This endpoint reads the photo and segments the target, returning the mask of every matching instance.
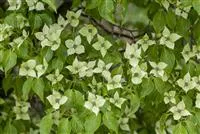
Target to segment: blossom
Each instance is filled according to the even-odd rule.
[[[184,47],[182,52],[181,52],[183,57],[186,63],[190,58],[192,58],[194,55],[195,57],[195,52],[192,51],[189,45],[190,44],[186,44]]]
[[[115,98],[110,98],[109,101],[119,108],[121,109],[121,105],[123,104],[126,99],[122,98],[120,98],[118,92],[115,92],[114,97]]]
[[[164,103],[167,104],[170,102],[174,104],[176,104],[176,100],[175,97],[176,91],[168,91],[170,92],[165,92],[164,95]]]
[[[79,18],[81,14],[81,10],[78,10],[76,13],[72,11],[67,11],[67,12],[66,16],[69,23],[72,27],[77,27],[79,23]]]
[[[196,76],[192,78],[192,80],[195,84],[195,88],[199,91],[200,91],[200,74],[198,77]]]
[[[149,62],[153,69],[150,71],[150,74],[152,74],[156,77],[163,77],[165,72],[164,71],[164,70],[167,66],[167,64],[163,62],[160,62],[156,64],[155,62]]]
[[[27,102],[20,101],[16,101],[16,105],[14,106],[13,110],[16,115],[16,120],[21,120],[19,119],[25,120],[29,120],[30,118],[28,112],[29,107],[30,109],[30,104]]]
[[[60,73],[58,69],[56,69],[55,74],[50,74],[46,76],[47,79],[52,82],[52,86],[53,85],[57,83],[62,80],[64,76],[61,74]]]
[[[100,73],[106,78],[107,78],[111,75],[109,70],[111,67],[113,63],[111,63],[105,64],[104,61],[103,62],[100,58],[97,64],[97,67],[92,71],[95,73]]]
[[[104,105],[105,101],[105,99],[101,96],[93,94],[89,92],[88,99],[89,100],[85,102],[84,107],[85,107],[93,112],[94,112],[97,116],[100,110],[99,108],[100,108]]]
[[[187,92],[195,87],[195,82],[191,80],[191,77],[189,72],[183,77],[185,78],[177,80],[178,86],[179,86],[186,92]]]
[[[19,48],[24,42],[28,37],[28,33],[24,30],[22,32],[22,36],[16,38],[11,42],[9,43],[12,47],[17,46]]]
[[[9,6],[8,10],[16,10],[20,9],[21,5],[22,5],[22,1],[20,0],[8,0]]]
[[[196,108],[200,108],[200,94],[199,92],[196,96],[195,106]]]
[[[68,97],[62,95],[57,91],[53,90],[53,94],[48,96],[47,99],[51,105],[52,105],[55,110],[56,108],[56,110],[60,108],[60,106],[66,103],[68,99]]]
[[[139,66],[135,66],[137,67],[131,69],[132,75],[132,79],[131,79],[133,84],[137,84],[136,85],[141,83],[142,81],[142,79],[147,73],[142,70]]]
[[[108,82],[107,87],[108,90],[119,88],[121,88],[122,87],[121,82],[121,77],[123,76],[119,75],[116,75],[112,77],[111,76],[107,78],[106,78]]]
[[[34,10],[40,11],[45,9],[44,6],[44,4],[38,0],[26,0],[27,4],[29,8],[29,11]]]
[[[181,36],[175,33],[170,33],[169,29],[166,27],[165,27],[162,33],[162,36],[160,40],[160,44],[162,45],[166,45],[168,48],[173,49],[174,49],[175,42],[179,39],[181,38]]]
[[[120,118],[119,122],[120,126],[121,129],[126,131],[130,131],[130,128],[128,124],[129,120],[129,118],[125,117],[124,118]]]
[[[34,60],[29,60],[26,62],[22,63],[20,68],[19,71],[19,75],[22,76],[27,76],[36,77],[35,66],[36,68],[36,61]]]
[[[37,76],[38,78],[43,75],[46,71],[48,67],[48,64],[46,60],[45,61],[45,57],[43,60],[43,64],[41,64],[37,65],[35,69],[36,69],[37,73]]]
[[[150,40],[148,35],[146,34],[145,34],[142,39],[138,40],[136,44],[140,44],[143,50],[145,51],[149,48],[148,47],[154,44],[156,44],[156,42],[152,40]]]
[[[185,105],[184,101],[180,101],[177,105],[170,108],[169,111],[173,113],[173,116],[174,120],[178,120],[182,117],[191,115],[191,113],[187,110],[185,109]]]
[[[72,65],[68,65],[66,68],[73,74],[76,74],[81,72],[79,71],[83,71],[87,69],[87,65],[86,67],[87,63],[85,62],[78,61],[77,57],[76,57],[73,62]]]
[[[97,34],[97,30],[93,25],[89,24],[87,25],[86,25],[80,29],[79,33],[83,36],[87,38],[88,43],[90,44],[95,35]]]
[[[96,63],[96,61],[90,61],[84,66],[86,67],[82,67],[79,74],[80,77],[85,77],[83,76],[91,77],[93,74],[93,69]]]
[[[130,44],[127,43],[126,48],[124,55],[125,58],[128,59],[131,66],[136,67],[138,64],[140,60],[141,56],[141,48],[137,48],[139,47],[135,44],[130,45]]]
[[[98,35],[97,37],[98,39],[99,40],[92,45],[96,50],[100,51],[102,56],[104,57],[106,55],[107,51],[112,45],[109,41],[105,40],[102,36]]]
[[[189,11],[190,11],[191,7],[192,6],[186,6],[186,7],[182,5],[183,4],[179,1],[177,1],[175,12],[175,13],[177,16],[181,16],[186,19],[187,19]]]
[[[65,44],[68,49],[67,51],[68,55],[77,54],[81,54],[85,52],[85,49],[83,45],[81,45],[81,37],[79,36],[77,36],[74,41],[70,39],[65,41]]]
[[[13,32],[12,31],[13,28],[10,26],[6,24],[0,24],[0,42],[3,41],[11,35],[12,35]]]
[[[65,27],[69,22],[66,20],[60,15],[59,15],[57,20],[57,24],[62,28],[64,29]]]

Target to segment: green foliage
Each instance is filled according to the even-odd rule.
[[[98,134],[200,134],[200,114],[200,46],[200,22],[199,18],[200,12],[200,0],[75,0],[71,1],[59,0],[9,0],[0,7],[0,112],[0,134]]]

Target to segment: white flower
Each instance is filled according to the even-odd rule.
[[[131,79],[133,84],[137,84],[136,85],[141,83],[142,81],[142,79],[147,73],[142,70],[139,66],[135,66],[137,67],[133,67],[131,70],[132,74],[132,79]]]
[[[68,49],[67,51],[68,55],[77,54],[81,54],[85,52],[85,49],[83,45],[81,45],[81,37],[79,36],[77,36],[74,41],[70,39],[65,41],[65,44]]]
[[[200,93],[198,93],[196,97],[195,106],[196,108],[200,108]]]
[[[195,52],[192,51],[189,44],[186,44],[184,47],[182,52],[181,52],[184,59],[187,64],[187,61],[191,58],[195,56]]]
[[[184,101],[180,101],[177,105],[170,108],[169,111],[173,113],[173,116],[174,120],[178,120],[182,117],[184,116],[188,116],[192,114],[187,110],[186,111]]]
[[[108,82],[107,87],[108,90],[119,88],[122,88],[121,81],[121,77],[123,76],[119,75],[116,75],[112,77],[111,76],[107,78],[106,78]]]
[[[84,107],[85,107],[93,112],[94,112],[97,116],[100,110],[99,108],[103,106],[105,102],[105,100],[102,96],[96,95],[93,94],[89,92],[88,99],[89,100],[85,102]]]
[[[72,11],[67,11],[67,12],[66,16],[69,23],[72,27],[77,27],[79,23],[79,18],[81,14],[81,10],[79,10],[75,13]]]
[[[89,24],[87,25],[86,25],[80,29],[79,33],[83,36],[87,38],[88,43],[90,44],[95,35],[97,34],[97,30],[93,25]]]
[[[58,69],[56,69],[55,74],[50,74],[46,76],[47,79],[52,82],[52,86],[53,85],[57,83],[62,80],[64,76],[61,74],[60,73]]]
[[[200,74],[197,78],[196,76],[192,78],[192,80],[195,84],[195,88],[199,91],[200,91]]]
[[[163,77],[165,72],[164,71],[164,70],[167,66],[167,64],[163,62],[160,62],[156,64],[155,62],[149,62],[153,69],[150,71],[150,74],[152,74],[156,77]]]
[[[43,64],[40,64],[36,66],[37,76],[38,78],[43,75],[46,71],[48,67],[48,64],[46,60],[45,61],[45,57],[43,60]]]
[[[22,63],[20,68],[19,71],[19,75],[22,76],[27,76],[36,77],[35,66],[36,68],[36,61],[34,60],[29,60],[26,62]]]
[[[187,94],[187,92],[195,87],[195,82],[191,80],[191,78],[189,72],[183,77],[185,78],[177,80],[178,86],[180,86]]]
[[[40,11],[45,9],[44,6],[44,4],[38,0],[26,0],[27,4],[29,7],[29,11],[35,10]]]
[[[149,48],[148,47],[154,44],[156,44],[156,42],[152,40],[150,40],[148,35],[146,34],[145,34],[142,39],[138,40],[136,43],[136,44],[140,44],[143,50],[145,51]]]
[[[53,107],[53,108],[57,110],[58,109],[59,109],[61,105],[65,104],[68,99],[66,96],[63,96],[58,92],[54,90],[53,89],[53,94],[48,96],[47,98],[49,102]]]
[[[30,107],[30,104],[28,102],[20,101],[16,100],[16,104],[13,109],[13,110],[16,115],[16,120],[21,120],[19,119],[26,120],[30,120],[30,115],[29,117],[28,111]]]
[[[131,45],[127,43],[126,48],[124,55],[125,58],[128,59],[131,66],[136,67],[138,64],[140,60],[141,56],[141,48],[138,48],[137,44],[133,44]]]
[[[104,60],[103,62],[100,58],[97,64],[97,67],[92,71],[95,73],[101,73],[103,77],[108,78],[111,74],[109,70],[111,67],[113,63],[110,63],[106,65],[104,62]]]
[[[165,92],[164,95],[164,100],[165,104],[167,104],[171,102],[171,103],[176,104],[176,100],[175,97],[176,91],[168,91],[170,92]]]
[[[79,75],[81,77],[87,76],[85,77],[91,77],[93,74],[93,69],[96,63],[96,61],[90,61],[84,66],[86,67],[82,67],[80,70]]]
[[[166,27],[165,27],[162,33],[162,36],[160,40],[160,44],[162,45],[166,45],[168,48],[173,49],[174,49],[175,42],[179,39],[181,38],[181,36],[175,33],[170,33],[169,29]]]
[[[189,11],[190,11],[191,7],[192,6],[186,6],[182,5],[182,2],[178,1],[177,1],[176,5],[175,14],[179,16],[181,16],[186,19],[187,19]]]
[[[22,5],[22,1],[20,0],[8,0],[9,6],[8,10],[16,10],[20,9],[21,5]]]
[[[129,118],[125,118],[127,117],[123,118],[120,118],[119,122],[120,126],[121,129],[126,131],[130,131],[130,128],[128,124],[129,120]]]
[[[123,104],[126,99],[122,98],[120,98],[118,92],[115,92],[114,97],[115,98],[111,98],[109,99],[111,103],[112,103],[116,106],[121,109],[121,105]]]

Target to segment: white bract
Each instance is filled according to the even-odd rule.
[[[105,100],[102,96],[96,95],[92,93],[89,92],[88,97],[88,101],[85,102],[84,107],[85,107],[93,112],[94,112],[97,116],[99,112],[101,107],[103,106],[106,101]]]
[[[177,80],[178,86],[180,86],[187,94],[187,92],[195,87],[195,82],[191,80],[191,77],[189,72],[183,77],[185,78]]]
[[[137,67],[133,67],[131,70],[132,74],[132,79],[131,79],[133,84],[137,84],[135,85],[142,83],[142,80],[143,78],[147,73],[144,71],[138,66],[135,66]]]
[[[156,77],[160,77],[163,78],[165,72],[164,71],[164,70],[167,66],[167,64],[163,62],[156,63],[154,62],[149,62],[153,69],[150,71],[150,74],[152,74]]]
[[[191,6],[183,6],[181,2],[179,1],[177,1],[175,12],[175,13],[177,16],[181,16],[186,19],[187,19],[188,15],[189,11],[190,13]]]
[[[77,27],[79,23],[79,18],[81,14],[81,10],[78,10],[76,13],[72,11],[67,11],[67,12],[66,16],[69,23],[72,27]]]
[[[141,56],[141,49],[140,47],[139,49],[137,44],[133,44],[131,45],[127,43],[126,48],[124,55],[125,58],[128,59],[131,66],[136,67],[138,64],[140,60]]]
[[[85,65],[86,66],[81,68],[79,73],[79,77],[86,77],[84,76],[88,77],[91,77],[93,74],[93,69],[96,63],[96,61],[90,61]]]
[[[129,120],[129,118],[125,117],[124,118],[120,118],[119,121],[120,127],[121,129],[126,131],[130,131],[130,128],[128,124]]]
[[[8,10],[16,10],[20,9],[21,5],[22,5],[22,1],[20,0],[8,0],[9,6]]]
[[[199,91],[200,91],[200,74],[198,77],[196,76],[192,78],[192,80],[195,84],[195,88]]]
[[[116,106],[121,109],[121,105],[123,104],[126,99],[122,98],[120,98],[118,92],[115,92],[114,97],[115,98],[110,98],[109,101]]]
[[[141,46],[144,51],[145,52],[148,48],[150,46],[154,44],[155,44],[157,43],[153,40],[150,40],[148,35],[146,34],[145,34],[142,39],[139,40],[135,43],[138,44]]]
[[[44,4],[38,0],[26,0],[28,6],[30,11],[35,10],[40,11],[45,9],[44,6]]]
[[[85,52],[85,49],[83,45],[81,45],[81,37],[79,36],[77,36],[74,41],[70,39],[65,41],[65,44],[68,49],[67,51],[68,55],[79,54],[81,54]]]
[[[190,60],[189,59],[195,56],[195,52],[192,51],[189,44],[186,44],[184,47],[182,52],[181,52],[184,59],[186,63]]]
[[[196,96],[195,107],[200,109],[200,94],[199,92]]]
[[[0,24],[0,42],[5,40],[7,38],[12,35],[13,32],[12,31],[13,28],[11,28],[13,27],[6,24]]]
[[[111,67],[113,63],[108,63],[107,66],[104,62],[104,60],[103,62],[100,58],[97,64],[97,67],[95,68],[93,72],[96,73],[101,73],[103,77],[108,78],[111,74],[109,70]]]
[[[37,76],[38,78],[43,75],[46,71],[48,67],[48,64],[46,60],[45,61],[45,57],[43,60],[43,64],[41,64],[37,65],[35,69],[36,69],[37,73]]]
[[[175,100],[176,91],[168,91],[170,92],[165,92],[164,95],[164,103],[167,104],[171,102],[171,103],[176,104],[176,98]]]
[[[185,109],[185,105],[184,101],[180,101],[177,105],[170,108],[169,111],[173,113],[173,116],[174,120],[178,120],[182,118],[180,117],[185,117],[191,115],[191,113],[187,110]]]
[[[52,86],[53,85],[59,82],[63,79],[64,76],[61,74],[60,73],[58,69],[56,69],[55,74],[50,74],[46,76],[47,79],[52,82]]]
[[[28,33],[24,30],[22,32],[22,36],[19,37],[14,39],[13,41],[9,43],[12,47],[17,46],[18,49],[24,42],[27,38],[28,37]]]
[[[90,44],[95,35],[97,34],[97,30],[93,25],[89,24],[87,25],[86,25],[80,29],[79,33],[83,36],[87,38],[88,43]]]
[[[57,91],[53,90],[53,94],[48,96],[47,98],[49,102],[55,110],[59,109],[61,105],[65,104],[67,102],[68,98],[68,97],[62,95]]]
[[[34,60],[28,60],[28,61],[21,64],[19,71],[19,75],[22,76],[27,76],[36,77],[36,73],[35,69],[36,65],[36,61]]]
[[[92,45],[96,50],[100,51],[102,56],[104,57],[106,55],[107,51],[112,45],[109,41],[105,40],[106,39],[101,36],[99,34],[97,37],[98,39],[99,40]]]
[[[16,120],[21,120],[19,119],[26,120],[30,120],[30,115],[29,117],[28,111],[30,107],[30,104],[28,102],[20,101],[16,100],[16,104],[13,109],[13,110],[16,115]]]
[[[162,45],[166,45],[168,48],[173,49],[174,49],[175,43],[177,40],[181,38],[181,36],[175,33],[170,33],[169,29],[166,27],[165,27],[162,33],[162,36],[160,40],[160,44]]]
[[[121,81],[121,77],[123,76],[119,75],[116,75],[112,77],[110,76],[107,78],[106,78],[108,82],[107,85],[107,90],[115,89],[118,88],[122,88]]]

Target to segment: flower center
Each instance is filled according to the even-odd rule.
[[[134,73],[134,77],[138,77],[139,75],[139,73]]]

